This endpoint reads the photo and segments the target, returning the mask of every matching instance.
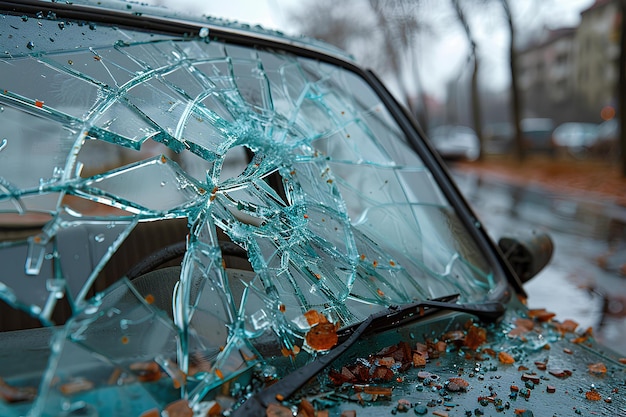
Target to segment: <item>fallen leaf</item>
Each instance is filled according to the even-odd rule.
[[[305,399],[303,399],[300,403],[298,407],[298,417],[315,417],[315,410],[313,406],[310,402]]]
[[[309,330],[305,335],[305,339],[308,345],[313,349],[317,351],[325,351],[329,350],[338,343],[337,327],[335,324],[328,322],[320,322]]]
[[[532,309],[528,311],[528,316],[531,318],[536,320],[540,322],[545,322],[549,321],[554,317],[557,315],[544,309]]]
[[[467,347],[473,350],[475,350],[487,340],[486,334],[487,335],[486,329],[476,326],[472,326],[468,329],[464,344]]]
[[[601,400],[602,397],[601,396],[597,391],[587,391],[585,395],[586,398],[591,401],[597,401]]]
[[[368,393],[366,394],[377,395],[386,396],[390,397],[392,394],[393,390],[391,387],[371,386],[368,385],[363,388],[363,392]]]
[[[310,326],[314,326],[321,322],[325,317],[317,312],[317,311],[313,309],[304,313],[304,317],[306,318],[307,322]]]
[[[607,372],[607,369],[604,363],[600,362],[597,363],[589,364],[588,367],[589,372],[593,374],[603,374]]]
[[[561,323],[557,323],[556,326],[557,330],[563,334],[567,333],[571,333],[575,332],[576,328],[578,327],[578,323],[572,320],[568,319]]]
[[[499,362],[503,363],[504,364],[512,364],[516,361],[515,360],[509,353],[505,352],[501,351],[503,352],[499,352],[498,357]]]
[[[535,324],[533,320],[524,318],[517,318],[515,321],[515,326],[523,328],[529,331],[533,329]]]
[[[188,401],[184,399],[182,399],[173,402],[167,405],[165,409],[169,417],[192,417],[194,413],[190,407]]]
[[[558,378],[564,378],[568,377],[572,375],[572,371],[558,368],[551,368],[549,371],[550,374]]]
[[[418,353],[413,353],[413,366],[416,367],[422,367],[426,365],[426,358],[420,354]]]
[[[452,377],[448,379],[448,384],[446,385],[446,389],[451,392],[466,391],[466,390],[469,385],[469,383],[463,379],[458,377]]]

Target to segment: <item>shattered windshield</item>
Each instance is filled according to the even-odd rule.
[[[109,398],[142,410],[161,409],[174,398],[135,382],[155,380],[195,405],[211,390],[273,355],[294,358],[302,349],[312,355],[334,347],[338,328],[352,325],[389,306],[458,293],[463,301],[484,301],[501,281],[384,104],[357,72],[330,63],[277,50],[240,45],[215,39],[205,27],[197,36],[172,36],[59,18],[43,13],[37,16],[2,14],[0,100],[0,287],[2,330],[46,326],[36,337],[46,341],[28,370],[38,394],[19,393],[35,411],[56,415],[71,408],[78,391]],[[2,385],[26,371],[16,363],[0,372]]]

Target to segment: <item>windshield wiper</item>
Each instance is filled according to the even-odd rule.
[[[341,330],[339,336],[340,344],[325,355],[319,357],[310,363],[285,376],[275,383],[250,397],[231,414],[232,417],[255,416],[266,416],[266,409],[270,403],[276,403],[287,399],[308,381],[318,374],[350,348],[364,333],[379,332],[404,325],[425,316],[444,310],[458,311],[473,315],[484,321],[491,322],[495,321],[502,317],[505,311],[504,304],[495,301],[478,303],[456,304],[459,294],[455,294],[431,300],[425,300],[401,306],[392,306],[381,312],[373,314],[361,323]]]

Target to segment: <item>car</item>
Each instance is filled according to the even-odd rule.
[[[619,121],[614,118],[609,120],[605,121],[598,125],[597,138],[590,146],[589,152],[593,156],[607,160],[617,161],[619,159],[620,151],[619,143],[618,139],[619,135]]]
[[[553,120],[548,118],[525,118],[520,121],[520,126],[522,134],[522,140],[525,151],[533,153],[546,153],[554,157],[556,150],[552,134],[555,128]]]
[[[485,126],[484,133],[484,151],[489,154],[505,154],[509,153],[513,150],[515,133],[513,125],[508,122],[500,122],[496,123],[492,123]]]
[[[594,341],[592,333],[546,311],[526,308],[523,282],[538,274],[553,252],[551,240],[541,233],[492,241],[416,123],[377,77],[342,52],[320,42],[217,19],[186,17],[135,3],[99,1],[45,2],[2,1],[0,119],[0,326],[0,416],[173,416],[375,415],[408,412],[419,415],[551,415],[556,413],[620,415],[624,413],[625,359]]]
[[[477,159],[480,153],[480,142],[474,130],[468,127],[459,125],[442,125],[434,128],[430,131],[429,138],[432,142],[436,150],[444,160],[460,160],[473,161]]]
[[[557,149],[562,149],[570,155],[576,158],[583,158],[587,156],[589,150],[597,140],[599,131],[599,125],[591,123],[568,122],[559,125],[553,132],[553,140]]]

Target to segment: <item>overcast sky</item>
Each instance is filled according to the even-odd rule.
[[[209,15],[251,24],[259,24],[270,29],[277,29],[290,34],[298,34],[298,28],[289,20],[290,12],[296,10],[304,3],[317,0],[142,0],[146,3],[162,5],[168,8],[196,15]],[[421,50],[419,68],[423,84],[428,93],[440,99],[444,97],[446,83],[457,76],[466,62],[467,52],[467,43],[459,27],[436,33],[436,39],[429,39],[421,42],[418,46]],[[507,49],[508,35],[499,24],[504,21],[498,19],[498,25],[493,24],[493,18],[478,16],[484,21],[474,22],[473,28],[481,46],[482,77],[494,88],[502,87],[508,82],[507,61]],[[594,0],[538,0],[534,2],[527,0],[515,0],[511,2],[516,6],[519,18],[532,24],[533,19],[539,18],[551,27],[575,26],[579,22],[580,11],[592,4]],[[426,3],[437,7],[446,6],[445,0],[437,0]],[[541,10],[529,9],[531,4],[540,6]]]

